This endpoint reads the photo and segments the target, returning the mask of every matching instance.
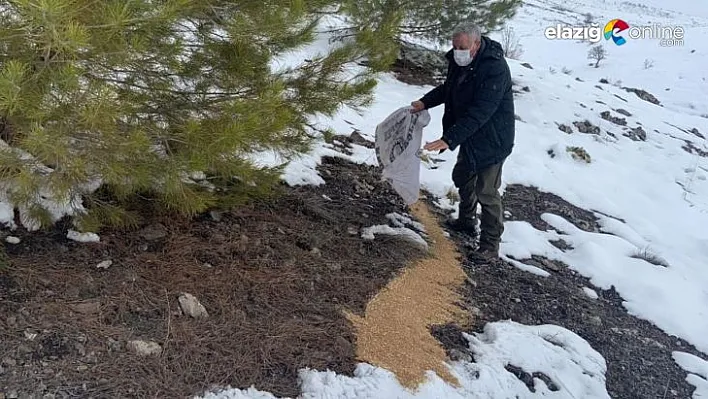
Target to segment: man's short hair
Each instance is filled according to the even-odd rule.
[[[481,40],[481,30],[478,25],[470,22],[464,22],[455,27],[453,31],[452,37],[453,39],[461,35],[466,35],[475,42]]]

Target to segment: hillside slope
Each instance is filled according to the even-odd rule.
[[[585,223],[578,226],[576,214],[565,214],[548,199],[538,203],[536,220],[524,220],[528,215],[509,213],[502,245],[503,259],[536,279],[550,279],[554,270],[544,270],[544,263],[528,261],[543,258],[565,266],[589,281],[585,291],[590,298],[615,296],[613,300],[630,317],[634,316],[696,349],[685,349],[706,359],[708,352],[708,275],[708,149],[705,138],[708,134],[706,69],[700,67],[708,62],[708,10],[694,3],[677,2],[675,10],[660,3],[645,5],[607,1],[595,3],[528,0],[512,25],[526,50],[519,61],[509,60],[515,83],[518,121],[516,149],[505,165],[503,189],[530,186],[568,201],[579,212],[587,212]],[[610,54],[598,69],[587,64],[588,44],[575,41],[552,41],[543,37],[543,28],[560,23],[581,24],[588,11],[602,25],[611,18],[624,18],[632,24],[664,23],[684,26],[686,33],[683,47],[661,47],[656,40],[637,40],[621,48],[602,41]],[[334,118],[318,120],[319,124],[345,134],[354,130],[372,140],[376,124],[399,107],[407,105],[432,88],[405,85],[390,75],[380,78],[376,103],[361,116],[347,109]],[[437,205],[455,214],[450,174],[457,154],[448,152],[435,156],[435,166],[421,165],[423,187],[434,196]],[[692,358],[692,362],[678,362],[691,373],[687,379],[698,388],[693,397],[699,397],[708,387],[705,359]],[[285,176],[293,183],[316,164],[317,154],[291,166]],[[424,130],[426,142],[439,138],[442,109],[432,111],[433,123]],[[361,162],[371,162],[375,157],[373,152],[360,154]],[[524,197],[516,196],[517,207],[524,207]],[[300,183],[317,182],[315,173]],[[672,354],[677,360],[684,356],[679,349]],[[320,378],[318,374],[305,374],[305,379]],[[470,397],[485,397],[479,390]],[[657,97],[658,104],[646,100]],[[459,362],[456,367],[471,367]]]
[[[338,132],[337,138],[324,137],[311,154],[291,162],[285,171],[286,194],[279,202],[266,202],[186,223],[156,214],[151,225],[132,236],[116,230],[76,237],[65,224],[48,233],[5,232],[7,249],[13,268],[0,275],[2,341],[0,345],[0,398],[16,396],[17,390],[63,397],[98,395],[128,396],[197,395],[206,399],[343,398],[603,398],[648,397],[699,398],[708,396],[708,106],[708,7],[688,0],[666,4],[659,0],[645,2],[529,0],[511,23],[525,50],[519,60],[509,60],[514,81],[517,121],[516,148],[505,164],[502,187],[507,214],[499,264],[480,264],[462,259],[467,280],[461,290],[474,327],[466,330],[454,324],[429,327],[450,358],[445,366],[461,385],[455,387],[430,371],[417,392],[408,391],[387,368],[356,361],[354,346],[356,339],[341,309],[361,313],[372,296],[419,254],[414,248],[428,237],[379,177],[372,143],[376,125],[397,109],[422,96],[433,87],[404,84],[389,73],[380,77],[374,104],[360,114],[345,108],[334,117],[313,119],[313,125]],[[669,48],[650,40],[633,41],[621,47],[602,40],[609,56],[597,69],[587,64],[588,43],[545,39],[544,28],[560,23],[583,24],[588,12],[600,24],[621,17],[634,25],[652,23],[680,25],[686,30],[685,45]],[[440,219],[457,212],[451,173],[457,153],[429,154],[433,162],[421,164],[422,202],[436,209]],[[184,291],[194,293],[211,313],[207,320],[186,315],[179,299]],[[326,34],[298,53],[284,54],[273,67],[293,65],[330,43]],[[123,343],[148,339],[161,345],[159,357],[137,358]],[[424,133],[426,142],[440,138],[442,109],[436,108]],[[0,222],[14,223],[12,207],[0,201]],[[265,165],[280,162],[266,154],[253,155]],[[406,245],[390,234],[414,239]],[[406,347],[390,347],[405,357]]]

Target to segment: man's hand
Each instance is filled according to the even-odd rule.
[[[447,143],[445,141],[441,140],[437,140],[435,141],[426,143],[426,145],[422,148],[427,151],[434,151],[447,150],[449,147]]]
[[[414,108],[410,111],[413,113],[416,113],[421,111],[425,109],[425,104],[421,101],[415,101],[411,103],[411,106]]]

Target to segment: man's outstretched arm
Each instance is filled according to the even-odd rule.
[[[430,91],[419,100],[423,103],[426,109],[430,109],[438,106],[442,104],[445,100],[445,82],[444,84],[439,85]]]

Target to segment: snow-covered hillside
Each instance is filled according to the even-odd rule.
[[[516,87],[517,138],[514,152],[505,165],[502,189],[510,184],[531,185],[555,194],[580,207],[595,212],[603,229],[597,233],[584,232],[557,215],[546,214],[543,219],[554,229],[541,232],[525,222],[507,221],[502,246],[503,257],[544,279],[544,271],[514,261],[536,255],[561,260],[603,290],[614,286],[623,299],[626,312],[651,322],[669,334],[684,339],[708,356],[708,157],[708,101],[708,4],[687,0],[668,3],[657,0],[635,3],[606,0],[593,2],[545,0],[528,0],[511,25],[525,50],[519,60],[509,60]],[[565,397],[609,398],[604,386],[605,360],[579,337],[566,330],[552,326],[530,327],[501,321],[487,326],[485,333],[468,339],[477,363],[454,362],[449,366],[462,382],[462,388],[449,387],[435,376],[416,394],[408,393],[384,370],[361,364],[354,379],[323,371],[303,370],[303,398],[338,398],[373,397],[401,398]],[[663,47],[651,39],[633,40],[621,47],[602,39],[609,56],[596,68],[587,64],[589,44],[571,40],[549,40],[544,37],[544,28],[561,23],[581,26],[589,13],[600,26],[617,17],[635,25],[660,23],[685,28],[684,46]],[[354,128],[372,140],[376,125],[397,108],[405,106],[432,88],[405,85],[390,76],[380,78],[376,103],[361,115],[346,109],[334,118],[317,120],[318,124],[348,135]],[[455,209],[446,194],[453,188],[450,175],[457,154],[448,152],[433,156],[443,160],[435,170],[421,164],[422,186],[439,197],[439,206]],[[560,390],[552,393],[538,380],[539,389],[533,394],[503,370],[504,358],[516,363],[535,362],[534,367],[564,383]],[[289,165],[284,178],[292,184],[321,184],[314,168],[319,157],[334,152],[325,143],[310,156]],[[676,351],[675,360],[690,373],[688,381],[697,387],[696,398],[708,389],[708,361]],[[426,142],[440,138],[442,109],[433,109],[431,123],[424,132]],[[229,390],[208,398],[272,398],[269,394],[252,391]],[[353,158],[359,162],[376,163],[374,151],[359,146]],[[650,103],[623,88],[644,89],[658,98],[662,105]],[[633,256],[650,251],[666,262],[662,267]],[[590,163],[573,158],[568,147],[582,147],[590,157]],[[574,247],[565,253],[548,242],[560,238]],[[552,334],[564,342],[565,352],[542,338]],[[580,133],[578,126],[600,128],[592,133]],[[316,51],[318,42],[306,51]]]

